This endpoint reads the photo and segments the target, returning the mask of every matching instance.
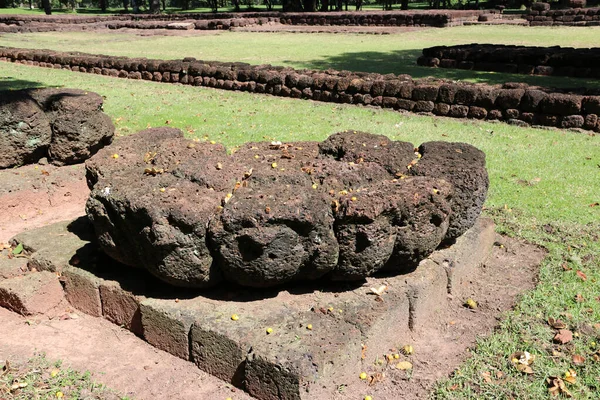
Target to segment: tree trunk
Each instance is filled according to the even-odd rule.
[[[304,0],[303,3],[303,10],[306,12],[315,12],[316,10],[316,0]]]
[[[408,10],[408,0],[402,0],[401,3],[401,9],[404,10]]]
[[[46,15],[51,15],[52,11],[50,0],[42,0],[43,9],[44,9]]]
[[[107,0],[100,0],[100,7],[102,12],[106,12],[107,8]]]
[[[150,13],[155,14],[159,14],[161,10],[161,5],[160,0],[150,0],[149,4],[150,12]]]
[[[283,11],[286,12],[302,12],[303,10],[301,0],[284,0],[282,1]]]

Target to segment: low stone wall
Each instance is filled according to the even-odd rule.
[[[600,8],[572,8],[556,10],[551,10],[549,3],[534,3],[529,12],[525,17],[531,26],[600,26]]]
[[[92,55],[81,53],[72,53],[0,47],[0,60],[50,68],[56,68],[123,78],[151,80],[159,82],[184,84],[275,95],[285,97],[309,99],[318,101],[365,105],[458,118],[501,120],[520,125],[539,125],[566,128],[581,128],[589,130],[599,130],[598,115],[600,111],[600,92],[591,89],[563,90],[542,89],[521,83],[507,83],[501,86],[437,80],[414,80],[408,75],[381,74],[344,71],[297,70],[269,65],[254,66],[243,63],[228,63],[201,61],[192,58],[168,61]]]
[[[418,59],[417,64],[424,66],[489,71],[535,75],[549,75],[591,78],[600,78],[600,48],[580,48],[542,47],[484,44],[468,44],[470,45],[446,46],[438,46],[423,49],[423,56]]]
[[[33,32],[59,30],[82,30],[100,27],[146,29],[166,29],[168,24],[178,21],[189,21],[195,23],[195,29],[227,29],[231,27],[274,22],[291,25],[325,25],[348,26],[425,26],[442,27],[460,25],[466,21],[475,21],[483,14],[493,13],[494,11],[465,10],[451,11],[430,10],[432,11],[385,11],[349,12],[284,13],[278,12],[230,13],[196,13],[163,15],[145,14],[83,17],[75,16],[44,16],[10,15],[0,16],[0,32]]]

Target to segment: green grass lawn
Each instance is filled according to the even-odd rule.
[[[499,43],[525,45],[591,47],[599,45],[600,27],[566,27],[559,29],[548,27],[526,27],[467,26],[442,29],[438,28],[411,30],[401,34],[390,35],[324,34],[275,34],[213,31],[189,36],[142,36],[129,33],[108,32],[91,34],[84,32],[56,32],[0,35],[0,46],[32,48],[44,48],[62,51],[79,51],[124,56],[166,59],[180,59],[184,57],[195,57],[202,60],[237,61],[259,64],[267,63],[298,68],[349,70],[401,74],[409,74],[416,78],[433,77],[480,82],[499,83],[510,81],[521,81],[540,86],[579,87],[600,87],[599,81],[590,79],[532,76],[452,69],[419,67],[415,64],[423,48],[438,45],[453,45],[477,42],[482,43]]]
[[[102,76],[0,63],[0,89],[34,86],[68,86],[99,92],[105,96],[105,110],[114,120],[120,136],[145,128],[166,125],[181,128],[191,137],[222,142],[230,148],[253,140],[322,140],[332,133],[347,129],[363,130],[418,144],[431,140],[460,141],[471,143],[486,152],[491,184],[485,214],[494,218],[500,232],[528,240],[548,249],[549,254],[542,266],[538,288],[523,295],[515,310],[506,314],[498,331],[480,340],[471,357],[451,378],[439,383],[433,397],[449,399],[548,399],[546,379],[554,376],[563,377],[570,368],[577,373],[575,383],[567,383],[568,390],[578,399],[598,399],[600,384],[600,324],[600,291],[600,206],[592,206],[600,201],[600,139],[597,134],[513,127],[507,124],[404,114],[387,110],[281,98],[187,86],[109,78]],[[0,45],[52,48],[154,57],[175,58],[190,57],[307,66],[356,50],[389,54],[409,47],[431,45],[440,39],[450,43],[473,37],[485,37],[487,42],[501,42],[501,29],[490,28],[489,35],[478,28],[445,30],[432,29],[397,36],[313,35],[270,35],[223,33],[199,37],[169,38],[148,38],[124,35],[55,34],[5,35],[0,38]],[[506,30],[506,42],[527,40],[531,44],[591,45],[599,29],[524,29],[520,39],[517,27]],[[553,344],[554,331],[546,323],[549,317],[562,319],[577,336],[568,345]],[[536,355],[532,375],[522,374],[512,367],[508,358],[516,350]],[[373,68],[388,68],[395,62],[390,56],[387,63],[371,63]],[[585,359],[582,365],[574,365],[572,355],[582,355]],[[318,46],[313,43],[321,38],[331,40]],[[365,40],[361,47],[353,50],[352,44]],[[503,379],[496,379],[497,370],[502,372]],[[490,382],[483,373],[492,373]]]

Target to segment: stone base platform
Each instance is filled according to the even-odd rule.
[[[321,284],[315,283],[258,291],[225,284],[209,291],[195,291],[170,288],[145,272],[118,264],[104,256],[95,245],[86,216],[73,221],[60,223],[22,233],[12,239],[12,245],[22,244],[31,270],[55,272],[59,277],[67,299],[73,307],[93,316],[103,316],[112,322],[130,330],[156,347],[196,364],[202,370],[242,388],[258,399],[296,399],[331,398],[336,389],[350,380],[356,380],[364,364],[390,353],[394,347],[419,331],[426,323],[444,310],[450,296],[461,296],[462,290],[491,252],[495,238],[493,222],[483,218],[451,247],[437,251],[410,273],[398,276],[377,276],[355,283]]]

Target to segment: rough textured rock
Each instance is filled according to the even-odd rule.
[[[335,160],[350,162],[373,162],[383,166],[390,174],[404,173],[406,168],[415,157],[413,144],[405,142],[393,141],[382,135],[375,135],[358,131],[346,131],[332,135],[318,146],[321,154],[332,156]]]
[[[216,169],[217,164],[226,159],[227,155],[223,146],[204,143],[196,143],[177,137],[182,135],[181,131],[165,128],[147,130],[119,141],[117,145],[103,149],[87,163],[88,181],[93,189],[86,207],[98,235],[99,243],[106,253],[122,263],[133,266],[143,266],[155,275],[175,285],[201,287],[214,284],[220,280],[220,274],[212,265],[212,257],[206,245],[206,227],[227,194],[223,189],[224,183],[233,174],[225,169]],[[190,169],[195,159],[197,167],[206,165],[211,167]],[[230,188],[235,183],[234,176]]]
[[[485,154],[480,150],[468,144],[462,143],[436,142],[422,143],[418,150],[422,157],[410,170],[413,175],[434,177],[446,180],[454,186],[454,194],[452,202],[452,212],[448,229],[445,240],[451,241],[459,237],[471,227],[480,213],[486,198],[489,181],[487,171],[485,167]]]
[[[103,100],[99,94],[76,89],[64,89],[40,89],[31,92],[31,96],[43,107],[50,121],[52,129],[52,138],[49,148],[49,157],[54,164],[60,165],[77,163],[85,160],[112,141],[115,129],[110,117],[102,112]]]
[[[248,286],[268,286],[293,280],[318,278],[335,268],[338,260],[338,248],[333,229],[334,221],[329,201],[323,193],[312,189],[307,185],[256,184],[253,180],[248,186],[238,189],[235,195],[225,208],[220,218],[213,221],[210,226],[211,237],[219,266],[229,280]]]
[[[293,281],[321,279],[358,280],[382,270],[404,272],[414,268],[446,239],[455,239],[474,223],[484,201],[488,183],[483,153],[468,144],[433,142],[420,146],[422,157],[418,162],[412,143],[390,141],[387,137],[352,131],[339,132],[323,142],[269,143],[248,143],[228,155],[222,145],[186,140],[178,129],[154,128],[124,138],[101,150],[86,163],[88,185],[92,190],[87,206],[87,213],[94,226],[99,244],[108,255],[127,265],[145,268],[160,279],[176,286],[209,287],[224,279],[244,286],[267,287]]]
[[[383,181],[359,192],[343,196],[340,200],[339,208],[336,215],[336,233],[340,248],[340,259],[334,275],[334,279],[355,279],[369,275],[385,267],[386,270],[405,271],[412,268],[439,246],[446,233],[451,211],[449,202],[453,192],[452,186],[443,180],[425,177],[417,177],[392,181]]]
[[[103,98],[97,94],[74,89],[29,89],[14,92],[8,91],[0,92],[0,169],[35,162],[46,155],[54,164],[60,165],[78,163],[87,159],[101,148],[111,142],[114,134],[114,126],[110,118],[102,112]]]
[[[0,168],[7,168],[37,161],[45,155],[51,140],[51,130],[49,122],[41,107],[25,92],[6,92],[0,92]]]

